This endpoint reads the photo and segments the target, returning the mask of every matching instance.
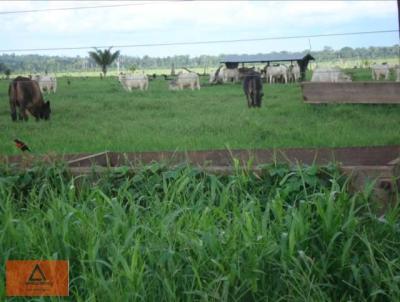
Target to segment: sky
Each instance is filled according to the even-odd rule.
[[[390,30],[398,30],[397,1],[228,1],[0,1],[0,49],[0,53],[33,54],[67,56],[86,56],[89,49],[71,50],[26,51],[22,52],[3,50],[14,49],[81,47],[206,41],[215,40],[234,40],[303,35],[311,35],[350,32]],[[307,49],[320,50],[327,46],[337,49],[347,46],[352,47],[391,46],[399,43],[399,33],[369,34],[368,35],[278,40],[248,42],[169,46],[120,48],[121,54],[141,57],[145,55],[163,57],[175,55],[190,55],[249,54],[266,53],[274,51],[301,51]],[[112,5],[129,4],[131,6],[10,14],[1,13],[12,11]]]

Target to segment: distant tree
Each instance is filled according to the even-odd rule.
[[[104,75],[105,77],[107,73],[107,69],[119,56],[121,51],[117,51],[113,53],[112,54],[111,49],[112,47],[108,48],[110,49],[102,50],[95,48],[95,51],[91,51],[89,52],[89,56],[100,66]]]
[[[5,76],[6,74],[6,79],[10,79],[9,78],[11,74],[11,71],[8,67],[4,72]]]
[[[4,75],[5,68],[10,68],[15,73],[43,73],[45,68],[50,72],[95,71],[98,65],[92,57],[75,57],[35,55],[0,54],[0,75]],[[224,55],[224,53],[217,56],[206,55],[197,57],[177,55],[162,57],[156,57],[142,56],[144,57],[120,55],[122,65],[127,66],[134,65],[139,69],[161,68],[170,70],[172,63],[179,67],[185,67],[189,68],[198,67],[203,68],[205,63],[210,68],[217,68]],[[357,47],[359,48],[344,47],[338,50],[328,46],[318,51],[314,49],[310,53],[316,60],[316,62],[329,61],[336,62],[339,54],[341,59],[350,60],[358,60],[362,61],[367,60],[371,63],[375,62],[387,61],[398,56],[399,44],[385,47]],[[308,53],[310,50],[305,50],[300,53]],[[261,54],[266,54],[269,52],[264,52]]]
[[[134,65],[132,65],[128,68],[129,70],[130,71],[133,73],[136,71],[137,67]]]
[[[5,64],[1,62],[0,63],[0,72],[3,72],[6,68]]]

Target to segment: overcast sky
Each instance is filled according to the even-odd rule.
[[[22,10],[125,4],[140,4],[135,6],[12,14],[0,14],[0,49],[45,48],[161,43],[260,38],[284,36],[326,34],[332,33],[398,29],[396,1],[238,1],[234,2],[200,1],[181,2],[175,1],[159,1],[155,2],[131,1],[0,1],[0,12]],[[200,45],[124,48],[120,48],[123,55],[145,56],[168,56],[180,54],[195,56],[203,54],[215,55],[220,54],[246,54],[266,53],[272,51],[299,51],[310,48],[310,42],[312,50],[319,50],[326,46],[330,46],[336,49],[346,46],[354,47],[371,46],[391,46],[399,42],[398,33],[387,33],[370,35],[321,38],[281,40]],[[15,52],[17,55],[30,53],[75,56],[86,56],[88,50],[51,50],[53,51]]]

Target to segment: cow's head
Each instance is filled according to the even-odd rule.
[[[209,83],[214,83],[216,79],[216,76],[214,72],[212,72],[211,74],[210,72],[209,79]]]
[[[173,90],[178,90],[178,85],[176,79],[174,79],[170,81],[169,86],[169,90],[175,91]]]
[[[253,98],[253,106],[260,107],[261,107],[262,99],[264,94],[263,93],[262,89],[260,90],[257,89],[254,93]]]
[[[46,101],[42,106],[39,112],[39,118],[42,119],[46,120],[50,119],[51,110],[50,107],[50,101]]]

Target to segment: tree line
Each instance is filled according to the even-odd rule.
[[[71,57],[63,56],[54,56],[31,54],[27,55],[3,54],[0,57],[0,73],[5,74],[24,72],[34,73],[53,72],[71,72],[98,71],[98,65],[93,57],[89,56],[82,57],[82,56]],[[121,53],[119,60],[115,61],[109,68],[115,71],[118,61],[120,66],[127,69],[171,68],[172,64],[176,67],[213,67],[218,66],[225,55],[222,54],[217,56],[205,55],[194,57],[187,55],[181,55],[162,57],[151,57],[146,55],[142,57],[122,55]],[[368,47],[356,48],[346,47],[336,50],[328,46],[319,51],[311,51],[305,50],[300,53],[310,53],[318,61],[332,61],[340,59],[358,59],[363,61],[368,60],[397,57],[399,54],[399,44],[387,47]],[[263,54],[293,54],[293,52],[283,51],[281,52],[272,52]]]

